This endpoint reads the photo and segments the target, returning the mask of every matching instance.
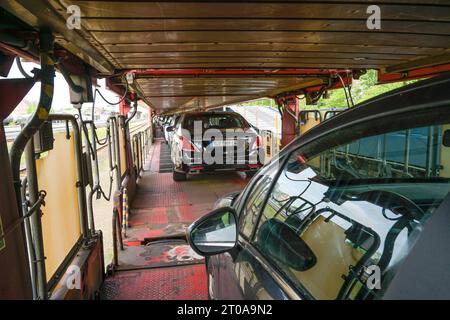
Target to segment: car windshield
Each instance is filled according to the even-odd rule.
[[[236,114],[193,114],[187,116],[184,122],[184,128],[190,131],[194,131],[194,126],[197,121],[203,130],[212,129],[238,129],[236,128],[244,129],[248,126],[244,119],[240,115]]]
[[[320,299],[352,299],[381,298],[400,264],[410,251],[427,219],[434,213],[450,190],[450,123],[396,131],[362,138],[317,152],[306,146],[293,151],[269,196],[258,226],[255,242],[262,252],[304,293],[310,297]],[[288,227],[312,254],[309,265],[294,263],[296,257],[291,251],[288,258],[282,250],[267,250],[269,238],[268,226],[274,226],[274,221]],[[277,243],[277,248],[284,247]],[[298,259],[303,259],[298,253]]]

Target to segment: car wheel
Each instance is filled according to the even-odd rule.
[[[183,181],[187,180],[187,174],[183,172],[181,172],[173,171],[173,180],[176,181]]]

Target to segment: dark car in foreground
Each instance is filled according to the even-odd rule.
[[[166,131],[172,134],[171,143],[171,158],[174,165],[173,176],[175,181],[186,180],[188,174],[210,173],[221,171],[244,171],[250,175],[257,171],[264,164],[264,150],[261,137],[240,114],[232,112],[221,112],[211,111],[209,112],[190,112],[182,114],[175,126],[168,127]]]
[[[192,224],[188,231],[188,241],[197,253],[206,256],[210,298],[217,299],[431,299],[450,299],[450,293],[450,164],[450,77],[446,76],[420,82],[372,99],[322,123],[288,145],[281,153],[254,176],[242,192],[228,195],[219,204],[215,210]]]

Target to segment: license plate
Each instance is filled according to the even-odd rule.
[[[216,147],[234,147],[236,145],[236,141],[234,140],[217,140],[213,142],[213,146]]]

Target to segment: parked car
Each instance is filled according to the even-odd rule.
[[[167,131],[167,128],[171,127],[176,126],[181,117],[181,114],[177,114],[172,117],[170,122],[165,128],[165,130],[167,138],[167,143],[169,146],[170,149],[172,144],[173,139],[174,131]]]
[[[172,122],[173,116],[166,116],[162,124],[162,128],[164,136],[164,139],[167,144],[168,142],[169,137],[168,139],[169,132],[167,130],[168,127],[170,127]]]
[[[182,115],[176,125],[167,128],[167,132],[173,132],[171,147],[171,157],[174,164],[173,177],[175,181],[186,180],[188,174],[197,174],[206,172],[229,171],[243,171],[250,175],[257,171],[264,164],[264,151],[261,137],[240,114],[232,112],[190,112]]]
[[[325,121],[288,145],[280,154],[256,174],[242,192],[231,194],[218,201],[216,209],[192,224],[188,231],[188,241],[196,252],[206,257],[210,299],[361,299],[450,298],[450,258],[448,254],[450,247],[450,78],[446,76],[417,83],[375,98]]]

